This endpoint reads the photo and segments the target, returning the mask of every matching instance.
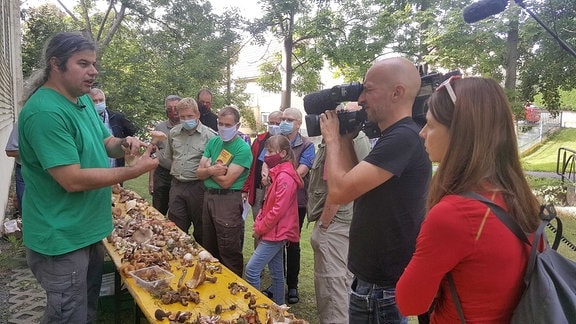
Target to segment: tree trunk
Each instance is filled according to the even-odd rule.
[[[293,70],[292,61],[292,54],[294,43],[293,37],[294,25],[294,13],[290,13],[287,29],[286,27],[286,35],[283,41],[283,59],[282,57],[284,71],[285,73],[282,80],[281,100],[280,109],[282,111],[287,108],[291,107],[291,99]]]
[[[519,26],[518,15],[514,15],[510,20],[508,33],[507,40],[508,53],[507,57],[506,66],[505,89],[512,90],[516,89],[517,71],[518,54],[519,32]]]

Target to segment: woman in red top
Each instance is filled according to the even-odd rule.
[[[428,101],[427,123],[421,132],[430,160],[440,163],[431,183],[427,205],[429,211],[418,236],[415,253],[396,286],[397,305],[404,315],[416,315],[424,313],[429,309],[435,298],[437,302],[431,314],[430,323],[461,323],[445,275],[451,272],[462,307],[466,323],[509,323],[513,311],[524,288],[523,277],[528,257],[529,247],[520,241],[491,211],[484,203],[457,195],[471,191],[479,193],[507,210],[526,233],[534,233],[539,223],[539,205],[526,180],[521,167],[510,106],[500,85],[490,78],[456,78],[452,77],[437,88]]]

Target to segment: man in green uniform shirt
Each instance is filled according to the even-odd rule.
[[[211,128],[204,125],[199,121],[200,113],[196,101],[191,98],[184,98],[175,106],[181,123],[173,127],[170,132],[169,140],[164,152],[165,158],[170,161],[172,180],[170,189],[168,218],[174,222],[182,231],[188,233],[191,225],[193,225],[193,236],[198,243],[203,244],[202,227],[202,209],[205,187],[202,180],[197,177],[196,172],[206,146],[209,139],[217,135]]]

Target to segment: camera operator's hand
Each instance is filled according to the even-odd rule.
[[[339,120],[336,111],[332,110],[328,110],[320,115],[320,122],[321,132],[324,140],[327,144],[338,140],[340,136],[339,131]]]

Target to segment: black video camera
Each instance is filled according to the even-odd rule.
[[[306,114],[305,119],[309,137],[321,135],[319,120],[319,115],[325,111],[336,109],[339,104],[350,101],[357,101],[363,89],[363,85],[357,81],[349,84],[338,85],[331,88],[322,90],[308,94],[303,98]],[[433,73],[421,76],[421,87],[412,108],[412,117],[417,124],[421,127],[425,126],[427,107],[426,100],[442,82],[452,76],[461,74],[459,70],[455,70],[445,74],[437,73]],[[358,111],[342,111],[337,114],[340,124],[340,134],[344,134],[360,130],[364,131],[369,138],[375,138],[381,136],[381,131],[375,123],[367,121],[367,115],[364,108]]]

